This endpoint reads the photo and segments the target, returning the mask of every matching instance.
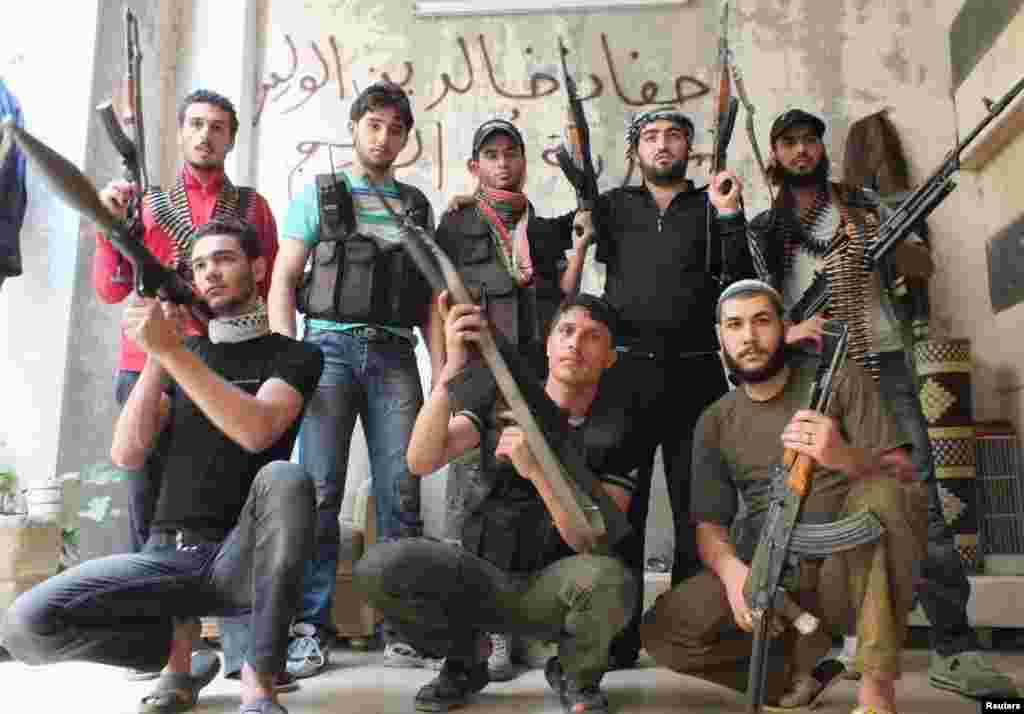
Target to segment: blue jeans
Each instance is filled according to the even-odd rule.
[[[151,521],[154,515],[160,485],[159,478],[162,454],[159,445],[147,459],[145,464],[134,477],[126,481],[128,492],[130,537],[132,552],[140,552],[148,540]],[[140,376],[140,372],[129,370],[119,370],[115,378],[115,398],[118,405],[123,407]]]
[[[236,526],[223,538],[181,547],[167,547],[154,532],[141,553],[115,555],[90,560],[49,579],[18,597],[6,612],[0,630],[4,644],[14,657],[29,664],[83,661],[154,671],[164,666],[170,650],[173,618],[247,613],[252,635],[242,643],[247,646],[246,660],[258,673],[271,674],[284,670],[290,623],[300,598],[299,578],[313,548],[313,529],[309,516],[314,506],[314,488],[308,476],[295,464],[280,461],[267,464],[258,472]]]
[[[311,328],[304,339],[322,348],[326,364],[315,394],[309,402],[299,434],[299,461],[314,480],[317,496],[316,554],[306,568],[301,611],[297,620],[331,629],[331,608],[335,591],[340,535],[338,519],[342,503],[350,444],[357,416],[361,419],[368,447],[379,539],[386,540],[421,535],[419,481],[410,475],[405,457],[417,414],[423,403],[423,393],[412,344],[398,337],[375,341],[344,332]]]
[[[936,482],[927,425],[919,400],[917,378],[911,371],[903,352],[885,352],[880,354],[879,387],[886,404],[913,445],[912,459],[919,478],[926,483],[929,493],[928,542],[927,555],[922,566],[923,586],[917,591],[918,598],[931,624],[930,637],[932,649],[944,657],[980,647],[967,618],[966,608],[970,594],[970,585],[955,547],[953,535],[945,521]]]

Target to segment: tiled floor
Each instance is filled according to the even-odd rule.
[[[0,662],[0,713],[39,712],[69,714],[127,714],[137,711],[137,702],[152,687],[152,682],[134,683],[125,681],[120,671],[96,665],[68,664],[34,669],[11,661]],[[413,693],[436,673],[421,669],[395,669],[381,666],[381,654],[334,650],[331,667],[318,677],[303,680],[301,690],[281,697],[290,714],[388,714],[413,713]],[[604,682],[615,711],[621,714],[744,712],[746,703],[736,694],[693,678],[680,676],[642,659],[640,668],[609,673]],[[491,684],[460,712],[559,714],[561,709],[539,670],[530,670],[512,682]],[[978,711],[977,703],[931,688],[927,681],[928,652],[910,649],[906,657],[906,674],[899,686],[900,714],[973,714]],[[232,714],[239,709],[238,684],[219,677],[202,694],[196,712],[203,714]],[[819,714],[846,714],[855,706],[855,684],[844,681],[828,692]],[[1024,683],[1024,653],[992,653],[992,661]]]

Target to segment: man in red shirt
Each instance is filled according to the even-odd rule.
[[[239,124],[234,106],[227,98],[209,90],[198,90],[185,97],[178,111],[179,128],[178,136],[184,162],[173,189],[152,189],[144,196],[142,214],[145,245],[163,264],[175,267],[191,283],[191,270],[188,261],[194,228],[209,222],[215,217],[234,217],[252,224],[257,230],[270,275],[278,247],[276,223],[266,200],[252,188],[234,186],[224,173],[224,159],[233,147]],[[132,264],[100,233],[93,263],[93,280],[97,295],[106,303],[120,303],[134,290]],[[138,551],[146,541],[156,488],[147,477],[130,480],[130,519],[133,550]],[[146,354],[122,332],[115,392],[117,402],[123,406],[146,361]],[[100,192],[101,202],[117,216],[124,217],[129,202],[138,189],[137,185],[121,180],[114,180]],[[190,326],[192,334],[199,334],[204,328],[197,321]],[[258,287],[265,299],[269,286],[269,278]]]
[[[277,225],[266,199],[252,188],[235,186],[225,174],[224,161],[233,148],[240,123],[233,102],[216,92],[200,89],[184,97],[178,111],[178,139],[184,163],[172,188],[167,190],[151,188],[141,201],[145,245],[163,264],[175,267],[190,284],[193,276],[189,260],[195,229],[215,219],[237,219],[255,227],[267,265],[266,278],[257,285],[262,300],[266,298],[278,246]],[[160,472],[161,449],[157,448],[141,471],[128,481],[131,546],[134,552],[140,552],[147,541],[161,484],[152,475]],[[99,299],[110,304],[124,301],[134,290],[133,265],[100,233],[93,262],[93,282]],[[114,397],[123,407],[146,362],[146,353],[122,331]],[[224,645],[227,676],[240,673],[241,657],[249,633],[243,621],[220,620],[220,629]],[[115,215],[123,217],[139,186],[122,180],[111,181],[100,193],[101,202]],[[205,334],[205,325],[194,319],[188,327],[189,334]],[[129,678],[149,678],[158,674],[137,672]]]

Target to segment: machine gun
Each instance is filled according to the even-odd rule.
[[[145,195],[151,188],[145,154],[145,136],[142,106],[141,81],[141,69],[142,53],[139,47],[139,34],[138,21],[131,9],[126,7],[124,13],[124,41],[126,64],[126,73],[120,89],[121,98],[127,103],[126,111],[119,117],[111,99],[95,107],[101,122],[112,144],[122,158],[123,178],[136,186],[136,190],[127,208],[124,231],[126,238],[142,243],[144,231],[142,223],[142,203]],[[132,282],[120,262],[112,280],[121,283]],[[131,124],[133,137],[129,139],[122,127],[122,123]]]
[[[744,587],[744,597],[754,619],[754,634],[748,685],[749,711],[755,714],[761,711],[767,679],[771,623],[777,611],[791,617],[793,604],[785,592],[797,588],[798,565],[800,558],[821,558],[877,540],[885,530],[875,514],[865,511],[828,524],[800,524],[803,505],[812,488],[812,476],[815,463],[810,457],[786,449],[781,464],[776,466],[772,486],[772,498]],[[831,320],[825,323],[821,359],[810,393],[808,408],[826,414],[829,408],[836,376],[846,359],[848,336],[846,327],[841,321]],[[816,627],[805,628],[793,620],[803,634],[810,634]]]
[[[1024,89],[1023,77],[996,103],[985,97],[986,115],[974,129],[948,153],[940,165],[921,186],[905,199],[879,227],[877,240],[865,250],[864,258],[867,269],[871,270],[908,236],[914,226],[926,219],[957,186],[952,176],[960,169],[960,155],[977,137]],[[803,321],[827,308],[830,298],[828,280],[825,272],[818,272],[811,284],[789,311],[788,318],[796,324]],[[835,250],[843,244],[840,240],[829,250]]]
[[[0,125],[31,161],[35,164],[50,186],[69,206],[104,230],[112,243],[134,266],[137,293],[145,297],[158,297],[183,305],[203,306],[188,282],[175,271],[162,265],[143,243],[130,237],[126,225],[112,215],[102,203],[94,186],[72,163],[25,130],[15,125],[12,118],[8,118]]]
[[[595,480],[590,485],[580,482],[580,474],[589,473],[582,454],[568,444],[568,423],[564,415],[537,382],[515,350],[502,336],[485,325],[481,330],[477,347],[511,413],[510,417],[523,431],[528,446],[542,469],[555,496],[568,516],[571,530],[581,538],[579,553],[600,552],[626,535],[630,529],[624,515]],[[435,291],[448,290],[453,304],[476,303],[450,259],[427,232],[407,216],[399,215],[384,198],[375,184],[367,176],[367,182],[400,227],[404,249]]]

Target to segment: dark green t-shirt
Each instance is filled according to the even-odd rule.
[[[772,468],[781,462],[784,448],[780,436],[795,412],[806,407],[819,360],[816,356],[796,355],[790,358],[791,375],[782,393],[765,402],[754,402],[741,387],[724,396],[705,410],[696,427],[693,451],[691,514],[694,521],[730,526],[738,513],[741,499],[749,516],[755,520],[769,508]],[[834,383],[829,415],[837,419],[844,436],[849,443],[876,456],[900,446],[909,446],[910,442],[884,404],[876,384],[859,366],[847,360]],[[812,488],[804,507],[805,520],[832,520],[839,510],[848,491],[849,480],[845,474],[817,465],[814,470]]]

